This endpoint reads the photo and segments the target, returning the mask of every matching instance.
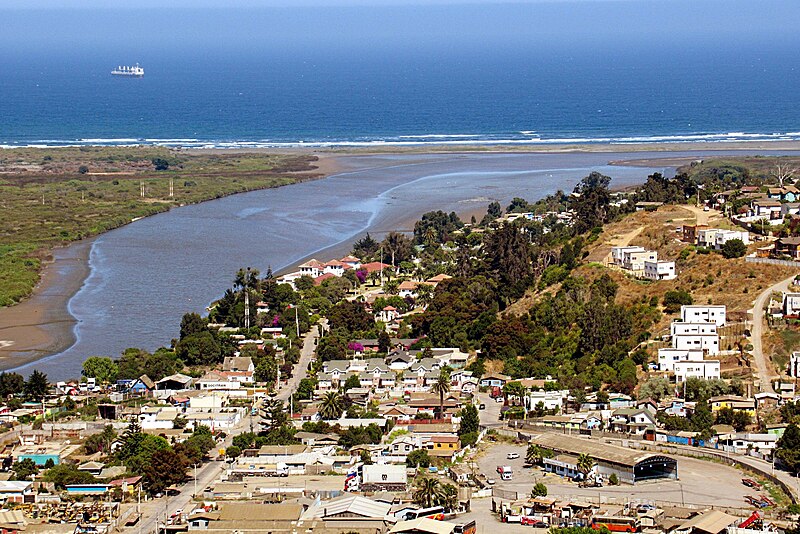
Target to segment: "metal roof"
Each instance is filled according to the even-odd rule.
[[[586,454],[596,460],[604,462],[628,467],[632,467],[648,459],[663,458],[666,456],[659,454],[653,454],[642,451],[638,451],[608,444],[598,440],[587,440],[576,435],[546,434],[531,435],[531,442],[558,452],[572,454]]]

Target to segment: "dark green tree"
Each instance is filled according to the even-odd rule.
[[[40,401],[45,397],[49,389],[49,385],[47,375],[35,369],[28,378],[27,382],[25,384],[24,389],[25,395],[29,400]]]
[[[777,442],[776,447],[775,456],[792,472],[796,474],[800,472],[800,429],[795,423],[791,423],[786,428],[783,435]]]
[[[430,466],[431,460],[426,450],[424,449],[416,449],[408,454],[406,458],[406,465],[409,467],[418,467],[427,468]]]
[[[208,321],[196,313],[187,313],[183,315],[180,326],[180,335],[179,339],[182,340],[187,337],[193,335],[206,331]]]
[[[729,259],[743,257],[747,252],[747,248],[743,241],[739,239],[733,239],[724,243],[721,248],[721,252],[724,257]]]
[[[580,234],[588,231],[597,226],[601,226],[608,221],[610,203],[611,199],[609,188],[611,178],[596,172],[592,172],[577,185],[574,190],[575,195],[572,200],[572,207],[575,213],[575,230]]]
[[[20,395],[24,392],[25,382],[24,377],[18,373],[10,372],[2,372],[0,375],[0,395],[3,399],[13,395]]]

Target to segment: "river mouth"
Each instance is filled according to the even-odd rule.
[[[137,347],[152,351],[176,338],[183,313],[201,312],[230,286],[237,268],[249,266],[281,272],[312,256],[324,260],[347,255],[353,241],[368,232],[379,240],[390,230],[412,231],[414,222],[424,213],[432,210],[455,211],[467,221],[473,215],[479,218],[492,200],[506,206],[513,197],[535,200],[558,190],[570,191],[579,180],[593,170],[612,176],[612,187],[619,188],[642,183],[651,172],[672,173],[674,167],[658,165],[659,158],[697,158],[731,153],[709,152],[436,154],[384,154],[335,157],[339,172],[324,179],[236,195],[176,209],[141,220],[97,237],[94,242],[73,244],[62,252],[73,257],[80,246],[88,256],[89,273],[56,277],[51,291],[71,298],[42,298],[40,302],[53,319],[47,330],[69,347],[48,345],[24,354],[6,350],[0,368],[28,374],[35,368],[46,373],[52,381],[79,377],[83,360],[95,354],[116,357],[126,348]],[[608,161],[646,159],[651,166],[611,166]],[[83,280],[80,289],[68,287],[77,275]]]

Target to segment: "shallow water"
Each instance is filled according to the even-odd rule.
[[[278,271],[314,254],[321,261],[346,254],[352,241],[369,230],[379,240],[386,231],[413,228],[413,221],[425,212],[436,209],[470,213],[496,199],[505,207],[513,196],[534,200],[561,189],[568,191],[592,169],[611,176],[614,188],[639,183],[654,171],[673,172],[666,168],[643,168],[608,166],[610,160],[675,156],[681,153],[631,154],[475,154],[353,156],[340,158],[343,172],[318,181],[241,194],[181,208],[138,221],[98,237],[90,253],[91,274],[69,304],[70,313],[77,319],[75,344],[67,350],[17,369],[27,374],[37,368],[54,380],[79,376],[83,359],[93,355],[118,356],[127,346],[152,350],[177,337],[182,314],[190,311],[201,312],[230,285],[237,269],[247,266]]]

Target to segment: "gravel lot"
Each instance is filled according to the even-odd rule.
[[[529,493],[536,482],[543,482],[548,486],[549,495],[564,498],[589,498],[596,503],[599,497],[646,502],[655,500],[698,505],[712,504],[735,507],[746,507],[744,496],[755,492],[741,484],[742,473],[735,468],[702,460],[677,456],[679,480],[666,479],[641,483],[636,485],[607,486],[600,488],[580,488],[574,483],[553,474],[547,474],[540,468],[523,468],[525,445],[496,444],[479,458],[477,464],[481,472],[498,481],[496,487],[516,491],[521,495]],[[514,471],[514,479],[510,481],[501,481],[495,470],[498,465],[510,465]],[[520,453],[520,459],[508,460],[505,456],[510,452]]]

